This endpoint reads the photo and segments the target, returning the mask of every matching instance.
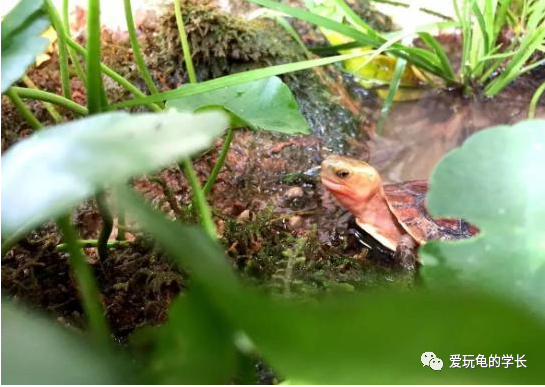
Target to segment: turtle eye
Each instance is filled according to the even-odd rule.
[[[350,174],[350,172],[346,170],[342,169],[340,170],[338,170],[335,172],[336,176],[342,179],[347,178]]]

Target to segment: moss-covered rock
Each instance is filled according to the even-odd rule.
[[[274,65],[293,62],[307,59],[305,52],[285,30],[273,20],[261,18],[249,20],[242,17],[225,13],[210,3],[191,0],[184,2],[184,19],[192,53],[192,58],[198,79],[202,81],[226,75]],[[371,98],[361,98],[363,94],[354,95],[351,91],[358,87],[357,83],[334,66],[329,66],[285,75],[284,79],[295,94],[303,113],[310,123],[314,134],[318,136],[329,149],[338,152],[351,153],[349,138],[358,138],[362,144],[367,139],[368,117],[377,103]],[[150,14],[145,23],[141,27],[141,43],[149,69],[159,88],[165,90],[178,87],[188,82],[182,50],[173,9],[165,6],[159,14]],[[120,42],[115,35],[110,34],[104,47],[104,61],[145,90],[134,63],[128,41]],[[131,96],[118,86],[111,85],[110,94],[114,101],[123,100]],[[356,151],[360,157],[365,156],[360,146]]]

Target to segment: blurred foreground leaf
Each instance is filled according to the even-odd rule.
[[[132,379],[133,371],[127,359],[119,353],[111,351],[100,350],[82,336],[71,332],[37,314],[33,313],[2,299],[2,384],[114,384],[129,383]]]
[[[43,31],[49,26],[49,21],[43,9],[43,0],[21,0],[4,19],[1,24],[1,43],[2,47],[1,64],[1,93],[3,93],[15,82],[23,76],[30,65],[35,62],[37,56],[43,52],[47,47],[50,42],[45,38],[40,36]]]
[[[104,114],[59,125],[39,132],[9,148],[2,158],[2,244],[13,241],[35,226],[51,218],[59,216],[107,185],[124,182],[131,176],[149,172],[202,150],[211,145],[228,125],[228,118],[220,110],[194,114],[186,113],[136,114],[132,115],[120,112]]]
[[[134,194],[125,193],[125,203],[131,212],[176,262],[190,272],[193,280],[203,291],[205,301],[220,314],[226,317],[234,330],[242,330],[249,336],[265,360],[282,376],[291,381],[322,384],[437,383],[535,383],[542,379],[540,364],[545,361],[545,353],[541,350],[545,344],[545,325],[524,309],[486,296],[461,292],[436,292],[372,293],[333,298],[319,302],[283,301],[259,294],[255,289],[243,287],[237,280],[217,242],[209,240],[201,230],[169,221],[160,213],[152,210]],[[529,368],[505,368],[450,369],[450,354],[485,355],[525,355]],[[434,352],[446,364],[441,372],[422,366],[419,356],[428,351]],[[221,318],[214,323],[225,324]]]
[[[179,111],[186,111],[193,112],[199,109],[214,106],[220,106],[235,116],[243,125],[247,125],[256,130],[260,129],[288,133],[309,133],[308,123],[300,112],[297,103],[288,86],[277,77],[262,79],[186,97],[167,101],[166,106],[174,108]]]
[[[169,319],[165,324],[143,334],[151,334],[152,349],[147,351],[147,357],[148,365],[145,370],[145,377],[148,382],[156,384],[227,384],[233,380],[236,363],[236,351],[233,341],[234,333],[222,314],[218,313],[216,309],[196,287],[192,287],[191,291],[176,299],[169,308]]]
[[[463,218],[476,225],[481,230],[479,235],[471,239],[453,242],[433,241],[422,247],[420,253],[423,258],[423,276],[428,283],[438,286],[449,284],[459,286],[476,286],[494,293],[510,297],[527,304],[540,311],[545,309],[545,120],[528,120],[512,126],[500,126],[479,132],[471,137],[459,148],[449,153],[437,166],[432,176],[428,197],[430,210],[435,216]]]

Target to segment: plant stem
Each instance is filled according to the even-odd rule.
[[[207,201],[190,159],[188,158],[181,161],[180,166],[192,188],[194,202],[199,210],[202,225],[212,239],[217,239],[217,232],[210,207]],[[198,83],[192,60],[190,49],[188,42],[182,15],[181,11],[180,0],[174,0],[176,21],[182,47],[183,54],[190,83]]]
[[[224,163],[226,157],[230,148],[231,143],[234,136],[234,128],[229,128],[223,144],[222,149],[206,183],[203,189],[203,193],[205,197],[208,195],[215,182],[220,171]]]
[[[131,45],[138,69],[139,69],[140,74],[149,90],[151,94],[156,94],[159,92],[153,80],[152,79],[139,46],[138,38],[132,13],[131,0],[124,0],[124,9],[129,37]],[[164,106],[161,102],[161,107],[165,108]]]
[[[11,86],[5,93],[10,99],[20,113],[33,129],[36,130],[41,129],[43,126],[39,121],[32,113],[25,103],[22,100],[19,96],[16,90]]]
[[[87,78],[87,103],[89,114],[95,114],[100,113],[106,109],[107,102],[105,92],[102,81],[101,64],[101,42],[100,19],[100,0],[88,0],[87,31],[87,56],[86,60]],[[108,259],[108,248],[107,244],[113,228],[113,219],[104,192],[100,192],[95,195],[97,206],[103,222],[102,228],[99,236],[97,249],[100,260],[104,262]]]
[[[172,210],[175,214],[178,219],[182,219],[183,215],[182,211],[179,205],[173,192],[165,181],[159,176],[153,176],[148,179],[152,182],[154,182],[160,185],[164,193],[168,203]]]
[[[537,89],[532,97],[529,108],[528,118],[532,120],[535,116],[535,114],[538,102],[545,90],[545,82],[543,82]]]
[[[98,246],[99,242],[97,239],[79,239],[76,241],[78,248],[93,248]],[[125,247],[129,246],[131,242],[125,241],[121,241],[118,240],[114,241],[108,241],[107,248]],[[61,251],[68,251],[69,247],[67,243],[62,243],[56,246],[56,250]]]
[[[65,98],[71,99],[70,79],[68,65],[68,51],[62,22],[56,9],[50,0],[46,0],[45,3],[48,14],[52,24],[57,33],[58,50],[60,71],[62,92]]]
[[[104,311],[98,295],[98,287],[94,276],[86,261],[84,256],[77,243],[78,238],[77,232],[71,223],[70,217],[66,215],[58,219],[57,224],[66,241],[67,250],[69,251],[70,261],[70,265],[75,274],[78,285],[81,295],[83,308],[88,319],[90,328],[96,339],[100,342],[106,344],[109,340],[109,329],[104,315]],[[24,102],[18,97],[17,92],[10,88],[6,93],[15,104],[25,119],[36,129],[44,127],[32,114]]]
[[[124,0],[124,10],[129,37],[131,45],[140,74],[151,94],[158,94],[159,92],[150,74],[141,51],[136,30],[132,11],[131,0]],[[125,240],[125,210],[121,207],[119,207],[118,214],[118,232],[116,240]],[[162,109],[165,108],[164,102],[160,101],[156,104]]]
[[[44,101],[43,100],[43,104],[46,109],[50,115],[56,123],[60,123],[62,121],[62,117],[58,111],[51,103]],[[29,88],[34,90],[38,90],[38,88],[30,78],[26,75],[22,78],[23,83]],[[21,97],[21,93],[18,93],[20,97]]]
[[[97,247],[98,253],[100,260],[104,262],[108,259],[108,244],[109,238],[113,229],[113,218],[108,206],[105,193],[101,192],[95,195],[96,203],[103,222],[103,225],[98,239],[98,243]]]
[[[184,159],[180,166],[191,185],[193,194],[193,199],[199,210],[203,227],[208,234],[213,239],[217,239],[217,232],[215,224],[212,217],[212,213],[195,172],[190,159]]]
[[[79,77],[85,85],[87,81],[86,76],[81,66],[80,61],[75,50],[67,43],[68,51],[77,76]],[[64,38],[66,42],[70,36],[69,7],[69,0],[63,0],[62,7],[62,13],[64,29],[63,33],[65,34]]]
[[[145,97],[147,96],[129,81],[109,67],[101,63],[100,68],[102,72],[137,97]],[[81,46],[75,41],[71,38],[67,36],[67,44],[75,50],[81,55],[85,58],[89,57],[88,56],[87,50]],[[159,112],[163,110],[160,107],[154,103],[148,103],[144,105],[149,107],[153,112]]]
[[[23,88],[19,87],[12,87],[13,91],[14,91],[22,98],[26,98],[48,102],[52,103],[56,105],[61,106],[70,110],[80,115],[87,115],[88,113],[87,108],[71,100],[69,100],[59,95],[36,89]]]
[[[125,236],[126,230],[126,217],[125,210],[123,209],[119,209],[118,214],[118,230],[116,238],[116,241],[121,242],[125,241],[126,239],[126,234]],[[108,246],[110,246],[110,242],[107,242]]]
[[[198,82],[194,68],[186,32],[180,5],[180,0],[174,0],[175,11],[175,15],[181,43],[183,52],[184,59],[190,83],[196,83]]]
[[[117,213],[118,225],[117,223],[118,231],[116,237],[116,241],[125,241],[126,237],[126,212],[124,207],[120,204],[121,200],[121,196],[119,191],[119,187],[116,188],[117,209]],[[133,186],[132,178],[128,180],[126,185],[129,187]]]
[[[106,344],[109,340],[109,329],[105,317],[103,306],[100,300],[98,288],[95,278],[79,246],[77,232],[73,225],[71,224],[70,217],[66,215],[58,219],[57,223],[65,240],[70,259],[70,265],[73,269],[82,299],[82,305],[89,322],[90,330],[98,341]]]
[[[90,114],[100,113],[104,110],[103,89],[101,70],[101,42],[100,19],[100,0],[88,0],[87,29],[87,50],[88,54],[86,58],[87,80],[86,88],[87,90],[87,106]]]

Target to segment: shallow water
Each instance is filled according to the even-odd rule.
[[[375,137],[370,144],[370,163],[378,169],[385,181],[396,182],[417,179],[427,179],[438,161],[450,150],[462,144],[465,139],[475,132],[488,127],[501,124],[512,124],[527,118],[529,102],[535,85],[518,85],[511,87],[494,99],[471,97],[465,97],[458,91],[441,91],[433,92],[425,98],[415,101],[395,103],[386,122],[383,135]],[[536,112],[536,118],[545,116],[545,107],[542,101]]]

